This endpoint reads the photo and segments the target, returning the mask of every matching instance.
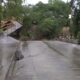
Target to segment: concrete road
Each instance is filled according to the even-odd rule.
[[[16,40],[8,36],[0,36],[0,80],[5,80],[6,73],[7,73],[10,65],[12,61],[13,56],[16,50],[17,44],[18,46],[19,41]]]
[[[78,70],[79,72],[78,67],[77,70],[76,70],[72,69],[74,68],[70,62],[67,58],[59,54],[55,51],[50,48],[44,43],[41,41],[29,41],[29,42],[24,44],[24,47],[22,52],[24,56],[24,59],[20,61],[17,62],[15,67],[14,70],[12,78],[12,80],[80,80],[80,73],[79,75],[80,71],[78,74],[77,71]]]
[[[78,45],[69,43],[58,41],[45,41],[45,42],[50,48],[54,49],[59,53],[64,56],[68,58],[68,59],[72,59],[73,57],[73,52],[74,48]]]

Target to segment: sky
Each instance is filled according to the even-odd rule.
[[[48,0],[25,0],[25,4],[33,4],[34,5],[40,1],[42,1],[44,3],[48,3]],[[67,2],[67,0],[63,0],[65,2]],[[68,0],[69,1],[71,0]]]

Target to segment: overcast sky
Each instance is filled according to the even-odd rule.
[[[42,1],[44,3],[48,3],[48,0],[25,0],[25,4],[34,4],[34,5],[40,1]],[[67,2],[67,0],[63,0],[65,2]],[[71,0],[68,0],[69,1]]]

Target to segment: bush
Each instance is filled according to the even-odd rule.
[[[80,44],[80,32],[78,32],[78,44]]]
[[[23,19],[23,26],[21,31],[21,35],[24,36],[29,36],[28,30],[29,31],[32,25],[32,21],[30,16],[25,16]]]
[[[56,34],[56,30],[58,25],[56,21],[57,20],[54,20],[50,18],[46,18],[46,20],[45,18],[39,26],[39,29],[38,29],[44,38],[45,37],[49,39],[54,38]]]

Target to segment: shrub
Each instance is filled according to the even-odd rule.
[[[49,39],[52,38],[54,38],[56,34],[56,30],[58,25],[56,21],[57,20],[54,20],[50,18],[47,18],[42,21],[42,22],[39,26],[39,30],[43,37],[45,37]]]
[[[78,44],[80,44],[80,32],[78,32]]]

